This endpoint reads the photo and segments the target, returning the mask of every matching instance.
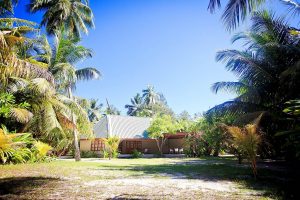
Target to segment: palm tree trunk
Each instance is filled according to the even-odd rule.
[[[79,145],[78,140],[78,133],[76,128],[73,128],[74,143],[75,151],[75,161],[79,161],[81,160],[80,153]],[[68,88],[68,92],[69,98],[73,100],[73,97],[70,85]],[[73,111],[72,113],[72,120],[73,124],[77,125],[76,124],[76,122],[75,117]]]

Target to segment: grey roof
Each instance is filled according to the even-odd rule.
[[[150,126],[151,118],[139,117],[128,116],[112,115],[104,115],[99,122],[94,125],[94,130],[95,138],[106,138],[112,136],[116,136],[120,138],[148,138],[147,128]]]

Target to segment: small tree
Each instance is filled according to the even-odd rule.
[[[163,154],[163,146],[165,143],[167,139],[168,138],[164,135],[167,134],[176,134],[177,130],[178,130],[177,126],[177,122],[169,115],[164,115],[157,117],[152,121],[150,126],[147,130],[149,133],[149,137],[155,139],[157,144],[157,146],[161,155]]]
[[[251,163],[253,174],[255,178],[257,177],[257,173],[256,160],[257,152],[259,145],[261,142],[261,137],[259,129],[257,124],[249,124],[241,128],[234,126],[229,126],[223,125],[224,127],[230,135],[232,144],[239,154],[248,159]]]
[[[105,145],[105,149],[108,153],[108,155],[109,159],[114,158],[116,158],[118,155],[118,148],[120,141],[120,139],[118,137],[114,136],[112,137],[110,137],[106,139],[104,139]]]

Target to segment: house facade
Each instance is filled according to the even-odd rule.
[[[159,153],[159,151],[155,139],[151,139],[148,135],[147,130],[151,122],[151,118],[141,117],[126,116],[114,115],[106,115],[101,118],[101,120],[94,125],[94,131],[95,139],[80,139],[80,151],[94,151],[100,153],[104,149],[105,145],[103,139],[109,137],[116,136],[120,138],[119,151],[122,154],[130,154],[135,149],[146,154],[148,153],[150,154]],[[183,133],[178,133],[174,135],[166,134],[167,140],[163,147],[163,153],[182,153],[185,134]]]

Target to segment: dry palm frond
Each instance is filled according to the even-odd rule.
[[[24,124],[29,122],[33,116],[33,114],[29,111],[25,109],[21,108],[12,108],[10,111],[10,117],[16,120],[16,121]]]

